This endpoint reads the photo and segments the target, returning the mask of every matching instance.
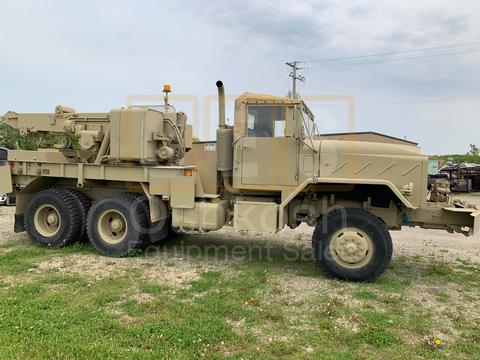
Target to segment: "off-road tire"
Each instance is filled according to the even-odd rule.
[[[78,207],[80,212],[80,217],[79,219],[81,223],[80,226],[80,232],[79,236],[78,241],[84,241],[88,239],[86,225],[88,212],[91,206],[91,199],[83,192],[76,189],[70,188],[65,189],[65,191],[69,193],[73,196]]]
[[[142,193],[137,192],[133,192],[128,194],[130,194],[136,198],[136,201],[140,203],[144,208],[147,213],[148,217],[148,222],[149,226],[148,228],[149,244],[155,244],[160,242],[166,238],[170,236],[171,217],[168,215],[167,219],[152,223],[150,219],[150,203],[146,195]],[[167,206],[163,203],[165,211]]]
[[[33,243],[52,248],[60,248],[73,243],[79,238],[81,223],[77,220],[81,215],[75,199],[70,193],[60,189],[49,189],[40,192],[34,195],[26,208],[24,219],[25,230]],[[56,213],[58,214],[59,222],[58,230],[51,236],[46,236],[41,234],[36,226],[35,220],[37,212],[46,206],[50,206],[56,209]]]
[[[141,202],[137,201],[137,196],[132,193],[122,193],[118,194],[114,194],[100,198],[93,203],[89,211],[87,218],[87,231],[89,239],[95,249],[103,255],[115,257],[122,257],[133,253],[140,249],[146,244],[148,240],[149,218],[145,208]],[[99,222],[108,211],[118,212],[124,218],[126,226],[125,236],[116,243],[109,242],[101,235]]]
[[[312,241],[313,253],[316,261],[325,272],[334,277],[345,280],[356,281],[371,281],[377,278],[384,272],[391,260],[392,256],[392,240],[386,225],[378,218],[365,210],[354,208],[335,209],[325,215],[318,221],[314,232]],[[367,263],[358,268],[353,269],[345,266],[331,255],[331,243],[333,243],[333,237],[345,228],[358,229],[369,237],[373,247],[373,253]]]
[[[170,237],[171,218],[170,216],[165,220],[161,220],[158,222],[151,224],[151,227],[149,240],[151,244],[156,244],[164,240],[169,237]]]

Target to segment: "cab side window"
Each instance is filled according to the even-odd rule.
[[[282,105],[248,105],[247,122],[247,137],[285,137],[286,115],[286,106]]]

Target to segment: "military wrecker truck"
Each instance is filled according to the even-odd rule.
[[[316,261],[328,273],[338,278],[359,281],[376,279],[385,269],[392,258],[392,241],[388,230],[400,230],[403,225],[445,230],[470,235],[478,232],[480,216],[477,208],[452,201],[447,184],[441,184],[427,193],[428,159],[414,146],[348,141],[322,140],[318,138],[313,114],[300,98],[246,93],[237,98],[235,103],[234,126],[226,125],[224,86],[218,80],[219,122],[216,141],[217,161],[181,165],[181,159],[192,146],[192,130],[184,113],[178,112],[168,102],[169,86],[165,87],[165,103],[161,106],[137,106],[113,110],[108,113],[77,113],[73,108],[57,106],[53,114],[26,114],[7,112],[2,120],[25,135],[41,138],[56,132],[58,139],[56,145],[34,151],[0,149],[0,192],[16,195],[15,232],[26,231],[33,243],[56,248],[76,242],[87,236],[97,251],[108,256],[125,256],[151,243],[168,237],[173,229],[212,231],[227,225],[241,231],[276,233],[286,226],[294,228],[303,222],[315,227],[312,244]]]

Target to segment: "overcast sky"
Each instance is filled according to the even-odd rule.
[[[79,111],[106,111],[126,105],[127,95],[160,95],[163,83],[170,83],[175,94],[197,95],[202,104],[204,96],[216,93],[215,80],[223,79],[228,95],[250,91],[285,95],[291,86],[285,61],[319,59],[361,55],[462,44],[469,44],[459,47],[399,55],[401,57],[457,52],[480,49],[480,44],[470,44],[480,39],[480,1],[409,0],[399,1],[285,1],[281,0],[205,1],[118,1],[1,0],[0,17],[0,114],[12,109],[18,112],[52,112],[56,104],[72,105]],[[466,153],[470,143],[480,144],[480,51],[460,54],[389,62],[368,58],[370,64],[339,66],[339,62],[316,62],[303,64],[306,82],[298,87],[302,95],[324,94],[353,95],[357,104],[355,127],[357,131],[376,131],[418,142],[425,153]],[[348,127],[348,112],[345,104],[312,104],[320,130],[325,133],[346,131]],[[196,130],[202,139],[213,139],[213,122],[208,134],[201,128]],[[192,105],[178,102],[176,106],[192,117]],[[229,105],[227,117],[234,119]]]

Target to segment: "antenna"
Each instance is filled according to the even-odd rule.
[[[299,67],[298,68],[298,64],[302,62],[298,61],[293,61],[291,62],[286,62],[286,65],[292,68],[292,70],[289,75],[292,79],[292,91],[290,95],[290,97],[295,98],[299,97],[298,96],[296,89],[296,83],[298,79],[301,82],[305,82],[305,77],[297,74],[297,71],[304,69]]]

